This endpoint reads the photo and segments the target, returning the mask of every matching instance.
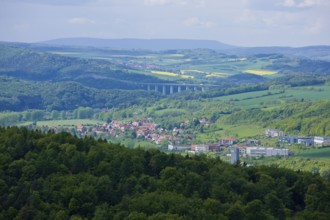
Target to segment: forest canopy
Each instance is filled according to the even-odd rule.
[[[166,154],[156,150],[128,149],[120,145],[90,138],[79,139],[67,133],[45,133],[14,127],[0,129],[0,219],[69,219],[142,219],[284,219],[288,218],[303,219],[327,219],[330,212],[330,189],[329,180],[322,178],[318,175],[273,167],[244,167],[227,164],[218,159],[212,159],[201,156],[185,157],[178,155]]]

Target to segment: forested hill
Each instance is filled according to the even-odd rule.
[[[15,47],[4,44],[0,44],[0,75],[12,76],[21,79],[37,81],[75,81],[94,88],[103,89],[137,89],[134,83],[139,82],[161,82],[161,80],[155,77],[141,74],[131,73],[123,66],[116,64],[114,64],[106,60],[87,59],[77,58],[36,51],[21,47]]]
[[[201,49],[199,48],[207,49],[211,49],[215,50],[224,49],[234,48],[235,47],[213,40],[201,40],[179,39],[108,39],[86,38],[65,38],[61,39],[57,39],[39,43],[47,45],[72,46],[78,46],[107,48],[128,49],[142,49],[158,51],[166,50],[179,49]]]
[[[0,76],[0,111],[20,111],[30,109],[66,110],[73,110],[79,106],[83,106],[95,108],[110,108],[114,107],[123,108],[134,105],[148,105],[160,99],[161,95],[160,93],[144,91],[137,91],[107,90],[101,90],[88,87],[76,82],[58,82],[54,83],[46,82],[36,82],[26,81]]]
[[[272,167],[245,167],[233,166],[216,159],[209,159],[203,156],[185,157],[178,155],[168,155],[155,150],[149,151],[138,149],[132,150],[116,144],[110,144],[101,140],[97,141],[89,138],[81,139],[76,138],[67,133],[56,134],[52,133],[44,134],[22,128],[0,128],[0,219],[66,219],[70,217],[92,219],[328,219],[330,212],[330,189],[329,180],[323,179],[317,175]]]

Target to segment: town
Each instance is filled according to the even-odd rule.
[[[285,157],[291,155],[291,153],[287,147],[292,144],[298,144],[308,146],[330,146],[330,137],[317,136],[313,137],[297,136],[286,136],[282,130],[267,128],[265,131],[264,138],[272,139],[276,139],[281,147],[263,146],[260,144],[260,140],[253,139],[244,141],[241,141],[233,137],[226,137],[219,139],[219,141],[215,143],[207,143],[197,144],[191,143],[195,136],[185,129],[185,128],[189,126],[189,121],[183,122],[181,123],[179,128],[176,127],[171,130],[167,130],[156,123],[150,118],[141,118],[137,120],[127,121],[113,120],[107,123],[92,125],[79,125],[72,129],[66,130],[79,137],[92,136],[96,138],[108,139],[110,138],[115,139],[125,136],[133,139],[137,139],[147,141],[156,145],[165,145],[167,149],[162,149],[169,152],[193,154],[206,154],[213,151],[217,155],[225,155],[231,157],[231,162],[236,163],[239,157],[254,157],[265,156],[263,157],[278,156]],[[202,125],[209,125],[211,122],[205,117],[202,118],[197,122]],[[58,132],[63,131],[63,128],[59,127],[46,128]]]

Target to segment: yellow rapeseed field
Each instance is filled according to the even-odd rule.
[[[248,73],[259,75],[270,75],[277,74],[277,71],[263,70],[247,70],[243,72]]]
[[[185,75],[181,75],[181,78],[187,79],[190,78],[194,78],[194,76]]]
[[[161,75],[174,77],[178,76],[178,74],[169,72],[161,71],[151,71],[151,73]]]

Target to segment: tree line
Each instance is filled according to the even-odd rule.
[[[52,132],[46,134],[24,128],[11,127],[0,129],[0,219],[156,219],[285,219],[289,218],[304,219],[327,219],[330,212],[330,181],[312,173],[299,172],[275,167],[242,167],[225,163],[218,159],[211,159],[204,156],[183,156],[163,153],[156,150],[128,149],[120,145],[90,138],[79,139],[67,133],[56,134]]]

